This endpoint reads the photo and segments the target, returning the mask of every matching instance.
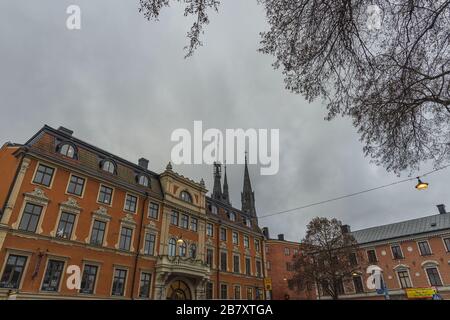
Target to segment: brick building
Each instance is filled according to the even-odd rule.
[[[270,239],[268,228],[263,228],[266,237],[265,250],[267,262],[266,263],[267,277],[271,279],[272,289],[270,293],[272,300],[292,300],[315,299],[315,292],[313,289],[301,291],[289,288],[289,282],[294,274],[293,261],[300,252],[301,250],[301,243],[284,240],[284,234],[279,234],[277,239]]]
[[[356,240],[360,250],[359,255],[355,255],[355,271],[352,277],[342,283],[341,288],[340,299],[385,299],[384,294],[378,294],[375,289],[368,289],[367,284],[368,275],[366,267],[374,264],[383,270],[383,279],[387,286],[390,299],[431,299],[430,289],[435,289],[443,299],[450,299],[450,215],[443,205],[438,205],[439,213],[432,215],[406,221],[364,229],[351,232],[349,226],[344,226],[343,230],[352,234]],[[320,286],[310,294],[293,292],[288,287],[288,279],[293,274],[289,270],[289,262],[293,260],[287,253],[298,248],[301,255],[301,243],[286,241],[282,237],[276,240],[271,239],[266,242],[267,258],[267,275],[272,278],[273,288],[272,295],[274,299],[282,299],[286,293],[292,299],[330,299],[330,296],[324,296]],[[357,261],[359,256],[363,261]]]
[[[170,163],[162,174],[158,174],[148,169],[148,161],[142,158],[135,164],[75,138],[72,131],[61,127],[57,130],[44,125],[25,145],[6,143],[0,150],[0,297],[35,298],[118,299],[203,299],[208,298],[241,299],[263,299],[264,253],[262,249],[264,237],[258,225],[247,165],[245,165],[242,210],[231,207],[225,173],[224,192],[217,189],[209,198],[203,181],[195,182],[174,172]],[[66,284],[75,266],[80,268],[81,289],[71,289]],[[220,165],[215,165],[215,184],[220,182]]]

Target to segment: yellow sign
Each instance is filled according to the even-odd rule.
[[[438,293],[437,292],[435,288],[430,287],[427,287],[423,288],[407,288],[406,291],[407,298],[411,299],[415,299],[432,298],[434,294]]]
[[[272,290],[272,279],[270,278],[266,278],[265,277],[264,282],[265,289],[269,291]]]

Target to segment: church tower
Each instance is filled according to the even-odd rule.
[[[245,156],[245,164],[244,175],[243,190],[241,193],[241,197],[242,211],[248,213],[252,217],[257,218],[256,213],[255,204],[254,193],[252,190],[249,173],[248,168],[247,160],[247,156]]]
[[[224,175],[223,192],[223,201],[229,205],[231,205],[230,200],[228,187],[227,176],[226,167],[226,163],[224,166]]]
[[[213,199],[222,200],[221,178],[221,164],[217,162],[214,162],[214,183],[212,197]]]

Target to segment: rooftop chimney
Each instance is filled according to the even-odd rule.
[[[284,241],[284,234],[278,234],[278,240]]]
[[[148,160],[144,158],[140,158],[138,161],[138,165],[143,168],[147,170],[148,168],[148,166],[149,160]]]
[[[262,232],[266,239],[269,239],[269,231],[268,227],[263,227],[262,230]]]
[[[72,136],[73,132],[73,131],[62,126],[61,125],[58,129],[58,131],[59,131],[70,136]]]
[[[346,224],[347,225],[342,225],[341,228],[343,234],[347,234],[351,232],[350,226]]]
[[[437,205],[437,207],[439,211],[440,214],[445,214],[447,213],[445,207],[445,205],[444,204],[441,204]]]

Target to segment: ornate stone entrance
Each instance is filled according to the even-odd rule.
[[[192,300],[192,296],[191,291],[189,287],[185,282],[180,280],[176,280],[171,283],[167,290],[166,297],[169,300]]]

